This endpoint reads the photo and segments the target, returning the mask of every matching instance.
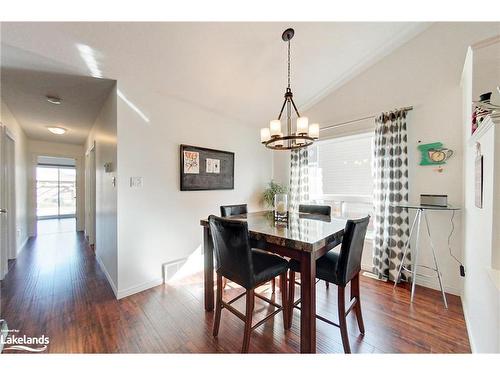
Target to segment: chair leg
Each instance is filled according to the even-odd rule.
[[[294,303],[295,283],[295,272],[291,270],[289,271],[288,290],[288,314],[287,318],[288,324],[287,329],[290,329],[292,324],[293,318]]]
[[[248,353],[252,328],[252,318],[254,307],[254,290],[252,289],[246,291],[246,303],[245,326],[243,342],[242,349],[242,353]]]
[[[289,325],[288,320],[289,307],[288,306],[287,284],[287,274],[285,271],[285,273],[279,276],[280,288],[281,297],[282,301],[282,310],[284,326],[285,329],[288,329]]]
[[[338,286],[338,307],[339,323],[344,351],[347,354],[351,353],[350,348],[348,335],[347,328],[346,316],[345,303],[345,287]]]
[[[325,282],[326,289],[329,289],[329,283],[330,282],[326,281]]]
[[[356,300],[356,304],[354,307],[358,324],[359,329],[362,334],[366,333],[365,332],[364,324],[362,316],[361,307],[360,297],[359,278],[359,272],[351,281],[351,301],[355,296]]]
[[[216,299],[216,308],[214,320],[213,331],[213,335],[215,338],[218,334],[220,323],[221,318],[222,302],[223,280],[222,282],[223,277],[218,274],[217,273],[217,278]]]
[[[273,278],[271,282],[272,287],[272,291],[273,295],[275,293],[276,285],[275,278]]]

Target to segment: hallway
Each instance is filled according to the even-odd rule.
[[[39,219],[37,222],[37,235],[55,234],[60,233],[72,232],[76,231],[76,222],[75,218],[63,218],[61,219]]]
[[[213,313],[207,313],[202,309],[203,291],[202,275],[198,273],[168,284],[159,286],[117,301],[82,232],[71,231],[42,234],[30,240],[1,284],[1,311],[10,328],[19,330],[19,335],[38,336],[43,334],[51,338],[47,351],[51,353],[111,353],[122,352],[165,353],[169,352],[190,353],[238,352],[243,326],[236,316],[223,312],[220,335],[216,340],[211,335]],[[419,287],[414,306],[409,305],[409,291],[401,287],[392,292],[392,285],[361,276],[361,286],[364,304],[363,311],[367,333],[364,337],[359,335],[353,318],[348,321],[353,353],[404,352],[408,353],[451,352],[470,352],[461,305],[458,297],[449,295],[449,311],[434,302],[440,297],[437,291]],[[284,334],[281,316],[265,324],[253,333],[250,352],[275,352],[296,353],[299,349],[299,313],[295,313],[292,329]],[[339,330],[317,321],[318,353],[339,353],[343,352]],[[327,316],[335,315],[336,288],[325,289],[321,282],[317,288],[318,313]],[[269,312],[268,307],[259,301],[256,305],[256,319]],[[223,298],[229,299],[241,290],[230,283]],[[270,295],[267,286],[263,286],[262,293]]]

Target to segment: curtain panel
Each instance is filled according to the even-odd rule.
[[[290,197],[289,206],[291,212],[298,212],[299,204],[304,203],[309,201],[309,165],[308,148],[303,148],[301,149],[291,151],[290,168],[290,188],[289,199]]]
[[[392,113],[383,114],[375,120],[376,124],[373,152],[374,196],[374,273],[381,279],[394,280],[397,276],[398,269],[402,259],[404,246],[409,236],[409,218],[408,211],[396,205],[408,202],[408,158],[406,114],[405,110]],[[401,280],[409,280],[409,275],[402,272]],[[409,249],[406,264],[411,264],[411,253]]]

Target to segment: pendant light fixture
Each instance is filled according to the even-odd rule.
[[[294,35],[294,30],[290,28],[283,32],[282,39],[287,43],[288,51],[288,85],[286,89],[282,106],[277,119],[270,121],[269,127],[261,128],[261,143],[270,149],[277,150],[289,150],[298,149],[310,146],[315,140],[319,138],[319,126],[317,123],[309,124],[308,118],[301,116],[293,100],[293,94],[291,90],[290,69],[290,41]],[[283,133],[281,128],[282,126],[281,120],[283,112],[286,107],[286,134]],[[295,132],[292,125],[292,107],[297,116]]]

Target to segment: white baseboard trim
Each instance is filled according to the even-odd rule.
[[[117,289],[114,283],[105,266],[100,257],[99,257],[96,252],[95,257],[100,267],[101,271],[105,274],[106,278],[112,289],[115,296],[116,297],[118,298]]]
[[[120,289],[116,295],[117,295],[117,299],[121,299],[129,296],[143,291],[163,284],[164,282],[163,277],[161,277],[138,285],[121,290]]]
[[[468,311],[466,307],[466,302],[464,297],[463,295],[461,296],[462,308],[468,336],[471,350],[472,354],[477,353],[475,342],[474,338],[471,331],[471,326],[468,314]]]
[[[435,290],[439,290],[440,291],[439,283],[436,278],[436,280],[430,280],[419,278],[417,276],[417,280],[416,284],[422,286],[430,288]],[[453,287],[445,285],[444,284],[444,289],[446,293],[453,294],[451,295],[461,296],[462,292],[460,289]]]
[[[416,284],[422,286],[430,288],[436,290],[440,290],[439,284],[437,280],[427,280],[422,278],[417,277],[417,279]],[[452,294],[457,296],[461,296],[462,292],[461,289],[459,289],[454,287],[446,286],[445,284],[444,288],[446,293]],[[373,266],[364,264],[362,264],[361,267],[362,270],[365,271],[372,273],[373,271]]]

